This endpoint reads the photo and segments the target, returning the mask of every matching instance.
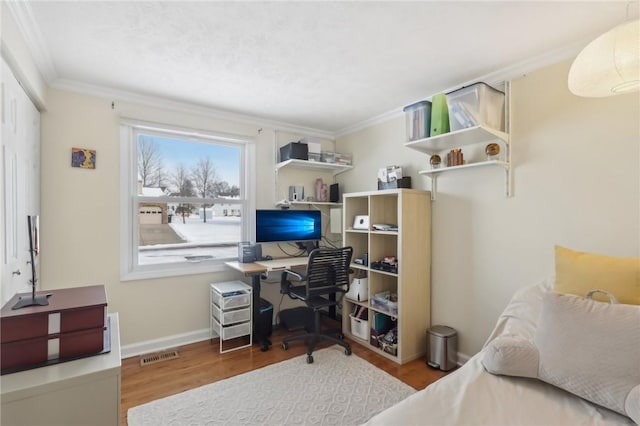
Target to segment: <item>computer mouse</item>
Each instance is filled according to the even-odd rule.
[[[269,255],[267,255],[262,259],[267,260],[273,260],[273,257]]]

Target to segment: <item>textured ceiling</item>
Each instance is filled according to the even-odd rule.
[[[337,132],[435,93],[573,44],[577,47],[625,19],[627,2],[373,2],[68,2],[44,1],[13,4],[12,10],[22,13],[22,22],[33,22],[24,29],[30,45],[40,49],[33,54],[49,84],[82,84],[152,96],[332,132]]]

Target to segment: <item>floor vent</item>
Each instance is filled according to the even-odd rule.
[[[140,365],[143,366],[159,362],[178,358],[179,354],[177,350],[168,350],[166,351],[158,352],[145,355],[141,356],[140,361]]]

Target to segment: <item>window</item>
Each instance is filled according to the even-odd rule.
[[[224,261],[237,258],[238,242],[251,239],[253,222],[253,145],[252,140],[180,129],[137,123],[123,123],[121,130],[122,157],[121,260],[121,279],[126,280],[209,272],[222,269]]]

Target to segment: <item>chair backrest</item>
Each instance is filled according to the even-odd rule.
[[[307,268],[307,297],[319,296],[339,292],[344,292],[348,291],[350,266],[353,252],[353,247],[344,247],[342,248],[321,248],[315,249],[310,253]]]

